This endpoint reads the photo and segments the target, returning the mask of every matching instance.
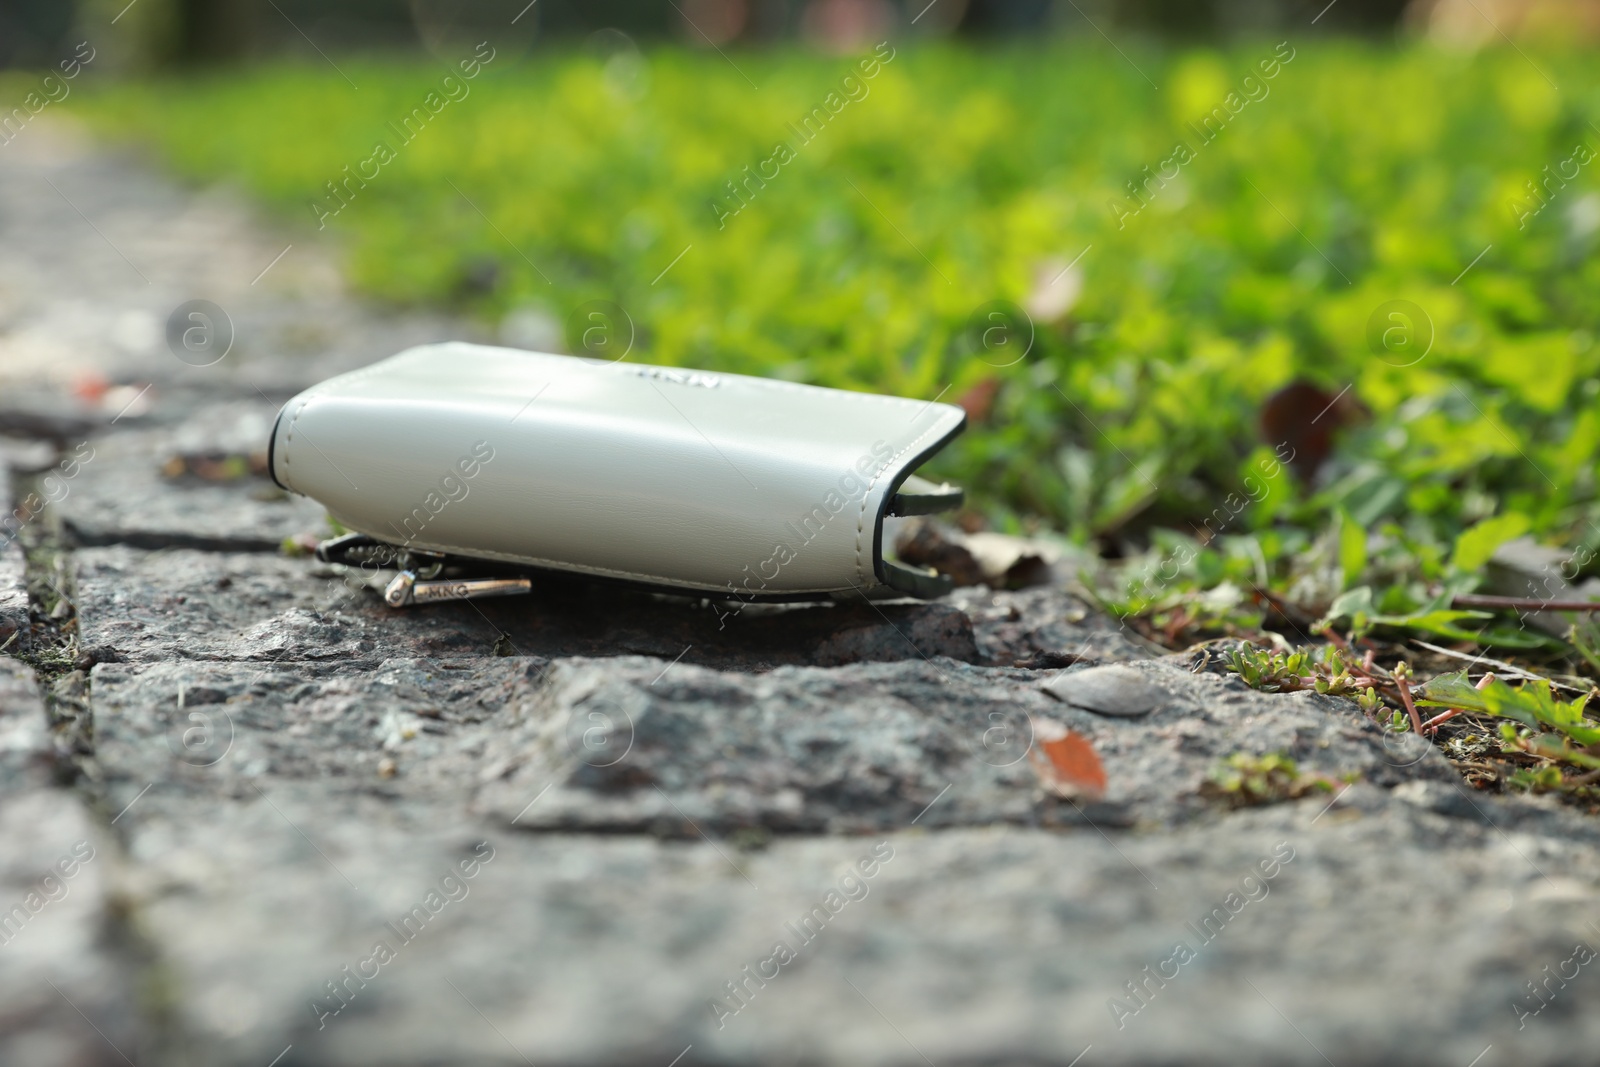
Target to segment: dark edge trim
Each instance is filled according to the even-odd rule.
[[[890,502],[890,511],[885,513],[894,517],[913,517],[939,514],[943,512],[960,509],[965,503],[965,491],[958,487],[953,494],[942,496],[907,495],[898,491],[892,495]]]
[[[269,438],[268,459],[269,478],[280,488],[287,492],[294,492],[289,487],[284,485],[276,476],[275,467],[275,449],[278,432],[283,416],[290,405],[286,403],[280,410],[276,418]]]
[[[882,536],[883,522],[896,493],[907,478],[914,473],[929,459],[947,445],[966,428],[968,419],[964,410],[959,421],[950,432],[931,444],[905,464],[890,485],[884,497],[875,521],[873,547],[874,573],[879,582],[887,585],[882,549]]]

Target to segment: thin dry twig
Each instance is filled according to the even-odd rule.
[[[1438,726],[1447,721],[1461,715],[1466,714],[1465,710],[1452,708],[1422,724],[1422,729],[1429,730],[1430,735],[1436,735]],[[1478,690],[1483,690],[1496,680],[1495,672],[1486,672],[1474,686]]]
[[[1427,731],[1431,734],[1435,734],[1439,725],[1465,713],[1462,709],[1450,709],[1422,723],[1420,729]]]
[[[1406,675],[1397,671],[1394,676],[1395,682],[1399,692],[1401,701],[1409,715],[1414,731],[1420,735],[1423,730],[1422,723],[1411,694],[1410,687]]]
[[[1483,663],[1497,668],[1510,676],[1524,680],[1539,681],[1548,681],[1555,688],[1581,694],[1590,690],[1557,681],[1553,678],[1534,673],[1510,663],[1481,655],[1474,656],[1453,650],[1416,638],[1411,638],[1413,644],[1439,654],[1476,663]]]

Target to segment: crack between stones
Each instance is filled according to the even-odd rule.
[[[104,547],[123,546],[141,550],[154,551],[173,548],[220,553],[253,553],[276,554],[282,549],[282,541],[268,538],[216,537],[163,531],[94,533],[84,531],[68,521],[63,528],[63,541],[73,547]]]

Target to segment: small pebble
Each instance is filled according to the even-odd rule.
[[[1137,717],[1147,714],[1166,701],[1166,692],[1148,679],[1144,673],[1125,666],[1113,664],[1060,674],[1042,686],[1048,694],[1065,703],[1102,715],[1114,717]]]

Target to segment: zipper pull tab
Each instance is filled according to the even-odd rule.
[[[525,578],[420,579],[414,571],[406,570],[400,572],[385,589],[384,598],[389,605],[396,608],[432,602],[527,594],[531,592],[531,579]]]

